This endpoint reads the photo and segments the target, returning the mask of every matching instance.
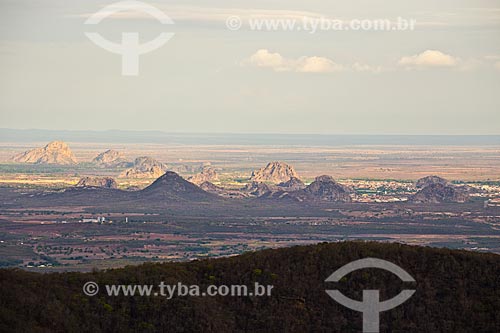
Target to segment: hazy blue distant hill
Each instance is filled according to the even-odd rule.
[[[373,145],[500,145],[500,135],[330,135],[308,134],[237,134],[193,133],[168,133],[160,131],[125,131],[121,130],[91,131],[47,130],[36,129],[0,129],[0,142],[21,142],[50,141],[55,139],[73,142],[90,142],[141,143],[186,144],[226,144],[257,145],[297,145],[314,146]]]

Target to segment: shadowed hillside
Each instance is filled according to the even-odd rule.
[[[166,199],[177,200],[206,201],[213,200],[217,198],[215,195],[206,192],[196,185],[184,179],[176,173],[168,170],[166,173],[157,179],[150,185],[143,190],[139,192],[141,199],[154,200],[164,200]]]
[[[0,331],[46,332],[50,331],[85,332],[294,332],[314,331],[355,332],[361,331],[361,314],[340,306],[325,293],[326,289],[338,289],[350,298],[362,300],[362,289],[381,289],[381,300],[391,298],[404,289],[416,289],[415,295],[402,305],[381,315],[381,332],[497,332],[500,327],[500,256],[393,244],[349,242],[269,250],[229,258],[181,263],[149,264],[121,269],[89,273],[38,274],[17,270],[0,270],[0,283],[2,290],[0,301]],[[95,281],[103,288],[105,284],[146,284],[156,285],[162,281],[172,285],[178,282],[188,285],[198,284],[203,288],[211,284],[222,285],[243,284],[251,286],[256,282],[274,286],[271,297],[201,297],[189,296],[167,299],[160,297],[109,297],[102,292],[93,297],[84,296],[81,286],[88,281]],[[416,283],[404,283],[390,273],[376,269],[367,269],[350,273],[337,284],[324,282],[329,275],[346,263],[366,257],[385,259],[399,265],[415,278]]]

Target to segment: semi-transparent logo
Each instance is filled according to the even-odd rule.
[[[168,32],[163,32],[153,40],[140,44],[138,32],[122,32],[122,39],[120,44],[112,42],[102,37],[99,33],[91,32],[85,32],[85,35],[96,45],[108,51],[122,56],[122,75],[127,76],[137,76],[139,73],[139,56],[153,51],[159,48],[169,41],[174,35],[174,33]],[[174,24],[174,22],[163,12],[157,8],[148,4],[141,2],[132,0],[113,3],[103,8],[88,18],[85,22],[86,25],[98,25],[103,19],[121,12],[138,12],[142,14],[147,14],[158,20],[162,24]]]
[[[415,292],[415,290],[404,289],[398,295],[388,300],[380,301],[380,290],[363,290],[363,300],[359,301],[348,298],[338,290],[326,290],[329,296],[342,305],[353,310],[358,311],[363,313],[363,332],[379,332],[380,313],[394,308],[400,305],[409,299]],[[390,262],[381,259],[371,258],[365,258],[347,264],[340,268],[328,277],[325,282],[338,282],[346,275],[354,271],[367,268],[378,268],[383,269],[392,273],[399,277],[403,282],[416,282],[411,275],[410,275],[400,267]]]

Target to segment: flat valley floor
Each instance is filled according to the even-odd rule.
[[[71,166],[26,165],[10,162],[13,155],[47,142],[9,143],[0,145],[0,257],[4,266],[17,266],[36,271],[85,270],[123,266],[148,261],[182,261],[210,257],[229,256],[260,249],[312,243],[359,239],[397,242],[500,253],[500,145],[449,145],[443,146],[421,145],[350,145],[346,146],[234,145],[94,143],[68,142],[80,164]],[[317,176],[327,174],[353,189],[354,202],[305,204],[251,198],[195,203],[145,202],[123,201],[112,196],[93,201],[92,195],[73,200],[58,195],[42,200],[44,194],[52,195],[76,184],[81,177],[91,175],[116,177],[124,170],[99,168],[89,162],[105,149],[115,149],[123,152],[130,161],[139,156],[150,156],[168,165],[185,178],[192,176],[201,165],[209,165],[219,173],[217,185],[227,188],[239,188],[248,183],[251,172],[264,166],[271,161],[284,161],[293,166],[306,185]],[[404,201],[412,191],[414,180],[429,175],[437,175],[482,191],[472,195],[472,202],[461,204],[411,204]],[[120,189],[132,187],[143,188],[155,179],[117,179]]]

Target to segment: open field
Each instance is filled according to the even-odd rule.
[[[134,206],[129,203],[108,202],[92,207],[75,205],[28,208],[30,202],[23,203],[24,208],[4,207],[0,212],[1,234],[1,249],[4,258],[27,268],[45,271],[50,270],[89,270],[94,267],[113,267],[147,261],[182,261],[210,257],[229,256],[255,250],[303,244],[359,239],[383,241],[494,252],[500,253],[500,207],[484,208],[481,200],[465,204],[417,205],[405,203],[379,203],[325,204],[302,206],[290,204],[266,202],[251,199],[204,205],[200,210],[188,203],[177,205],[164,204],[164,208],[143,204]],[[100,217],[106,217],[103,222],[82,222]],[[12,190],[2,189],[3,194]]]
[[[0,151],[0,253],[3,266],[18,266],[33,270],[90,270],[94,268],[118,267],[150,261],[183,261],[208,257],[233,256],[247,251],[304,244],[359,239],[465,249],[500,253],[500,145],[456,146],[386,145],[313,146],[265,145],[221,145],[90,143],[68,142],[79,163],[71,166],[18,164],[9,161],[14,154],[45,144],[41,142],[2,143]],[[220,175],[216,184],[228,188],[240,188],[249,182],[251,172],[274,160],[284,161],[294,166],[302,180],[307,184],[320,174],[330,175],[352,190],[353,203],[331,203],[303,204],[251,198],[230,200],[222,199],[212,202],[181,202],[131,197],[123,191],[90,194],[76,191],[65,194],[62,190],[73,187],[82,176],[93,175],[115,177],[120,189],[143,188],[151,184],[155,179],[138,179],[116,178],[125,168],[102,168],[90,163],[95,156],[106,149],[115,149],[123,152],[129,161],[139,156],[151,156],[168,165],[185,178],[194,174],[201,165],[209,163]],[[462,204],[412,204],[404,201],[416,191],[413,181],[429,174],[438,175],[472,189],[471,202]]]

